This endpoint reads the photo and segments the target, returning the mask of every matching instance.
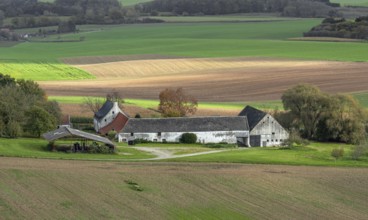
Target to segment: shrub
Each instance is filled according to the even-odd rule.
[[[117,132],[112,130],[108,132],[107,136],[110,140],[114,140],[116,138]]]
[[[361,145],[357,145],[354,147],[351,155],[353,160],[359,160],[359,158],[365,154],[367,152],[368,146],[367,144],[359,144]]]
[[[197,142],[197,138],[196,134],[192,133],[186,133],[182,134],[182,135],[179,141],[182,143],[192,144]]]
[[[291,149],[295,147],[303,147],[309,145],[309,141],[305,139],[301,138],[298,132],[293,131],[289,133],[289,138],[283,141],[282,145],[283,147],[281,148]]]
[[[334,148],[331,152],[331,156],[335,158],[335,160],[339,159],[339,158],[343,157],[344,153],[344,149],[342,148]]]

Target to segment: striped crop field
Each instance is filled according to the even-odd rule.
[[[0,62],[0,72],[4,74],[10,75],[17,79],[29,79],[38,81],[51,80],[67,80],[94,79],[94,76],[85,71],[69,65],[61,63],[42,62],[12,61],[6,61],[4,62]]]

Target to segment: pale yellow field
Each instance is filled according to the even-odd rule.
[[[213,101],[217,102],[228,101],[255,101],[280,99],[282,93],[287,89],[299,83],[309,83],[319,86],[323,91],[333,93],[347,93],[367,90],[368,80],[368,63],[323,61],[308,61],[262,58],[219,58],[215,59],[201,58],[184,58],[170,59],[159,59],[133,60],[92,64],[79,64],[75,66],[96,75],[96,80],[40,82],[41,86],[51,95],[74,96],[78,95],[85,96],[104,96],[113,90],[120,92],[124,97],[144,99],[157,99],[159,92],[166,88],[182,87],[201,101]],[[78,61],[80,63],[87,62],[88,58],[82,62]]]

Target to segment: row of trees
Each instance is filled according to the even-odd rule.
[[[278,112],[275,116],[283,125],[291,131],[299,132],[302,137],[312,140],[325,141],[331,141],[351,143],[358,143],[366,138],[367,130],[367,126],[368,118],[367,113],[352,96],[346,95],[329,95],[320,91],[317,87],[305,84],[301,84],[290,89],[285,92],[282,97],[282,101],[286,112]]]
[[[360,17],[356,18],[354,22],[339,18],[327,18],[323,20],[321,24],[317,26],[312,28],[309,32],[304,33],[304,37],[337,37],[341,38],[364,39],[368,39],[368,16],[363,16],[365,17]]]
[[[38,84],[30,80],[16,80],[8,75],[4,75],[0,73],[0,137],[9,137],[14,138],[25,134],[38,137],[43,133],[56,127],[60,120],[61,112],[58,103],[53,101],[48,101],[45,92],[40,88]]]
[[[327,0],[199,0],[154,0],[154,1],[142,4],[140,7],[143,12],[151,13],[156,11],[165,12],[170,12],[181,15],[186,14],[194,15],[195,14],[213,15],[222,14],[241,13],[276,12],[281,13],[286,16],[305,17],[322,17],[327,15],[330,11],[334,11],[333,6],[340,6],[337,4],[332,4]]]
[[[108,24],[125,23],[146,22],[138,19],[139,13],[133,8],[123,8],[118,0],[56,0],[53,2],[39,2],[36,0],[0,0],[0,28],[2,25],[3,18],[12,18],[11,25],[6,26],[10,28],[26,28],[58,25],[62,21],[58,16],[66,16],[70,17],[71,21],[76,24]]]

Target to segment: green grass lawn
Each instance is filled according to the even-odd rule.
[[[231,162],[238,163],[261,164],[273,164],[296,165],[328,166],[347,166],[368,167],[368,156],[366,155],[357,161],[351,159],[351,151],[353,146],[349,145],[328,143],[311,143],[309,146],[292,149],[283,149],[268,147],[270,148],[241,148],[219,153],[181,158],[171,159],[168,161],[193,162]],[[331,155],[332,149],[341,147],[344,148],[345,153],[343,158],[336,161]]]
[[[270,14],[236,14],[234,15],[228,15],[206,16],[150,16],[149,18],[165,20],[163,21],[168,22],[175,22],[173,23],[181,22],[185,22],[189,23],[194,22],[251,22],[258,21],[256,22],[276,21],[297,20],[299,20],[299,18],[295,18],[281,17],[276,15]]]
[[[127,147],[124,145],[118,145],[118,154],[98,154],[76,153],[51,152],[46,149],[47,141],[42,139],[21,138],[17,139],[8,139],[0,138],[0,156],[13,157],[41,158],[62,159],[94,160],[109,160],[142,159],[155,157],[153,155]]]

